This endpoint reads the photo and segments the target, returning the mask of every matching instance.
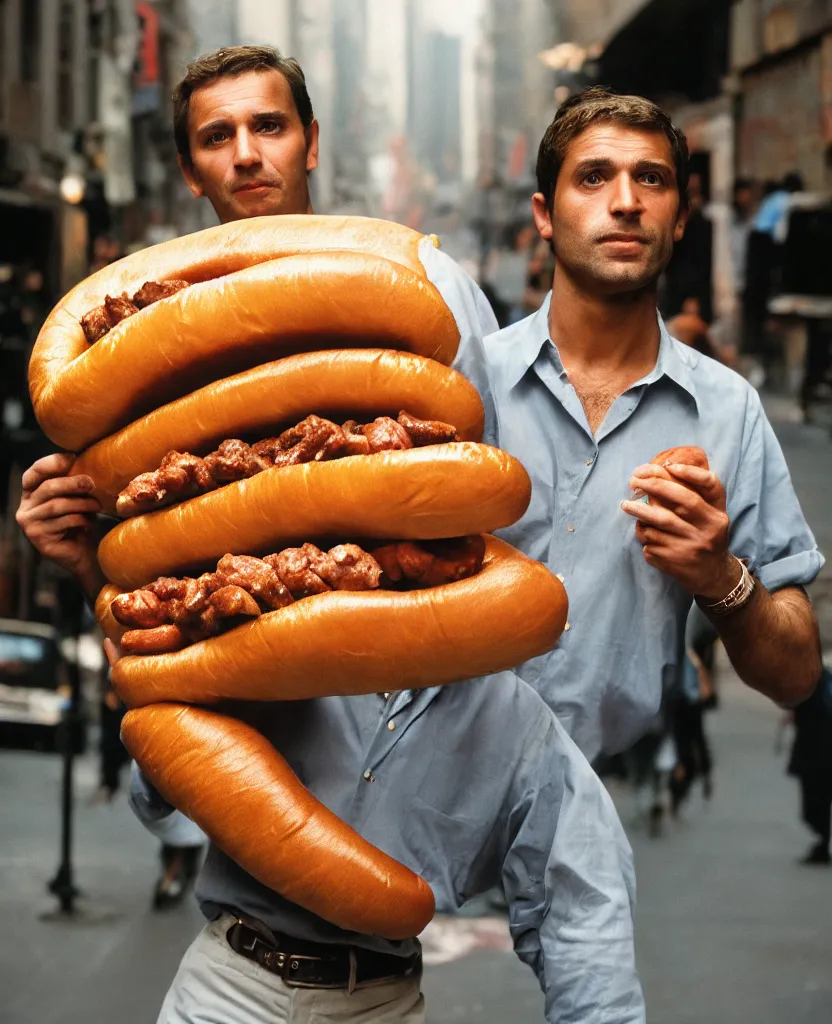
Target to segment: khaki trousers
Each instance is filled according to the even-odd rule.
[[[286,985],[282,979],[236,953],[228,946],[225,935],[235,919],[228,914],[206,926],[186,952],[162,1007],[157,1024],[349,1024],[425,1024],[424,1002],[418,977],[358,986],[351,994],[344,990],[294,988]]]

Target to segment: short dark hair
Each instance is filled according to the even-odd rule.
[[[222,48],[200,57],[188,64],[184,78],[176,85],[172,95],[173,107],[174,137],[178,153],[184,164],[190,167],[192,163],[188,133],[190,100],[195,90],[223,77],[235,77],[245,73],[273,70],[282,74],[289,84],[297,111],[304,128],[308,128],[313,120],[314,114],[303,71],[295,59],[282,56],[275,48],[263,46],[246,45]]]
[[[681,207],[686,208],[688,203],[687,194],[689,179],[689,156],[686,138],[680,129],[675,126],[666,112],[652,102],[640,96],[620,95],[604,87],[594,86],[571,96],[560,105],[540,144],[536,167],[538,189],[551,207],[559,173],[563,164],[569,144],[586,129],[597,123],[609,123],[663,133],[670,143]]]

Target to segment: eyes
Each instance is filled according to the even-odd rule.
[[[635,181],[651,188],[660,188],[667,184],[665,175],[657,170],[645,170],[635,174]],[[596,189],[604,185],[612,176],[611,172],[596,170],[585,174],[579,183],[591,189]]]
[[[227,141],[233,136],[233,132],[223,128],[212,131],[202,138],[202,145],[208,148],[214,148],[220,146]],[[265,119],[258,122],[254,129],[255,134],[266,135],[272,135],[279,134],[283,128],[282,122],[276,119]]]

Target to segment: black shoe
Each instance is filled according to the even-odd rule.
[[[823,842],[819,842],[809,850],[805,857],[801,859],[799,863],[803,865],[828,865],[832,862],[832,858],[828,844]]]

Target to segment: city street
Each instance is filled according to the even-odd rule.
[[[789,740],[780,736],[780,712],[739,684],[723,662],[721,709],[708,718],[716,757],[715,794],[709,804],[696,792],[680,820],[669,824],[660,838],[652,840],[638,821],[628,792],[620,785],[613,791],[634,845],[639,883],[638,958],[648,1001],[648,1019],[657,1024],[827,1024],[832,1018],[832,914],[832,870],[800,868],[796,863],[810,838],[798,821],[798,785],[784,774]],[[57,863],[60,762],[53,756],[1,751],[0,760],[0,899],[4,923],[0,947],[0,1023],[5,1024],[151,1024],[181,954],[201,924],[194,903],[162,915],[149,909],[157,865],[155,843],[133,821],[123,798],[111,806],[90,805],[96,781],[94,760],[88,754],[77,771],[76,880],[85,893],[83,916],[70,922],[41,916],[55,907],[44,888]],[[512,955],[504,921],[495,916],[437,921],[426,938],[428,1019],[433,1023],[531,1024],[542,1020],[542,999],[532,974]],[[826,431],[785,422],[778,427],[807,515],[827,552],[832,550],[832,444]]]

